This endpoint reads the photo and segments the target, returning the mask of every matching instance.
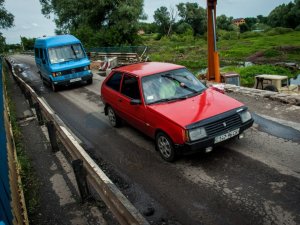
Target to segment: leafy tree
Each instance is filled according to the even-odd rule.
[[[267,24],[268,20],[268,17],[266,17],[262,15],[258,15],[257,18],[258,21],[256,22],[260,23]]]
[[[245,22],[248,26],[251,31],[255,25],[258,21],[258,19],[253,17],[247,17],[246,19],[245,17]]]
[[[21,37],[21,42],[23,49],[23,50],[27,51],[25,50],[33,50],[34,48],[34,46],[35,38],[31,38]]]
[[[1,28],[4,29],[9,28],[13,26],[14,24],[13,25],[14,20],[14,16],[10,13],[4,8],[4,0],[0,0],[0,30]]]
[[[273,10],[271,12],[268,17],[268,24],[272,27],[277,27],[296,28],[300,23],[300,0],[294,0],[294,2],[291,2],[287,4],[284,4],[280,5]]]
[[[143,0],[117,0],[119,1],[111,0],[52,0],[40,0],[42,7],[42,13],[49,19],[51,14],[54,14],[57,28],[56,33],[71,33],[77,35],[81,39],[84,34],[85,29],[89,33],[93,32],[91,39],[98,41],[94,45],[111,45],[134,44],[138,41],[139,38],[137,34],[138,28],[138,20],[146,18],[143,12]]]
[[[248,27],[247,23],[244,23],[239,25],[240,31],[240,33],[243,33],[250,30],[249,25]]]
[[[163,6],[154,11],[154,19],[156,24],[158,28],[159,33],[162,35],[167,35],[169,30],[169,28],[171,24],[171,14],[165,6]]]
[[[177,5],[178,12],[181,19],[182,17],[181,22],[184,22],[188,24],[192,27],[194,36],[198,35],[202,35],[206,32],[207,26],[207,14],[205,9],[201,7],[196,3],[181,3]]]
[[[227,17],[227,16],[223,14],[223,15],[218,16],[216,21],[217,23],[217,28],[222,30],[233,31],[234,29],[234,25],[232,23],[233,17]]]
[[[4,0],[0,0],[0,29],[6,29],[11,27],[14,26],[14,16],[10,13],[4,8]],[[4,36],[3,38],[1,31],[0,34],[0,52],[4,52],[5,50],[5,46],[6,44]]]

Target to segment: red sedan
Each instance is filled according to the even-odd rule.
[[[167,161],[173,161],[181,154],[185,154],[203,150],[207,152],[211,151],[214,145],[226,140],[237,136],[241,137],[244,130],[252,126],[253,120],[246,107],[240,102],[204,85],[191,73],[183,66],[167,63],[148,62],[125,66],[114,69],[104,81],[101,88],[101,97],[105,107],[105,114],[107,115],[112,126],[117,127],[120,125],[122,120],[124,120],[147,135],[155,139],[156,148],[159,152],[162,158]]]

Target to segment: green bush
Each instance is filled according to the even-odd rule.
[[[294,29],[290,28],[277,27],[272,29],[271,29],[265,33],[269,36],[274,36],[276,35],[289,33],[294,31],[292,30]]]
[[[260,37],[264,35],[263,32],[248,31],[243,33],[239,36],[244,39],[248,38],[259,37]]]

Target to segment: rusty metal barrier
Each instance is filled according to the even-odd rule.
[[[106,175],[96,163],[81,146],[65,124],[51,108],[43,98],[39,97],[29,85],[14,73],[13,69],[11,69],[13,76],[22,89],[26,94],[27,99],[32,103],[36,111],[39,124],[46,122],[53,151],[57,150],[56,136],[58,137],[67,150],[71,157],[73,162],[80,161],[82,166],[81,170],[83,169],[86,174],[86,176],[82,178],[86,180],[88,184],[102,199],[121,225],[150,225],[147,221],[135,207],[129,201]],[[77,185],[81,188],[82,183]],[[9,59],[5,60],[10,64]],[[83,201],[85,196],[81,196]],[[76,171],[75,172],[75,176],[77,176]],[[82,171],[78,172],[82,174]],[[78,182],[81,179],[77,179]]]
[[[6,204],[7,202],[8,206],[3,205],[3,201],[1,201],[1,206],[7,209],[5,213],[6,220],[4,220],[5,224],[24,225],[28,225],[29,223],[28,218],[24,196],[22,186],[18,162],[15,144],[13,136],[13,131],[11,123],[10,113],[8,103],[8,97],[6,88],[4,84],[5,80],[4,70],[8,69],[3,64],[2,76],[3,94],[1,90],[1,95],[3,95],[3,103],[4,108],[3,113],[4,121],[4,125],[6,137],[1,137],[6,139],[6,148],[2,149],[1,147],[1,157],[6,150],[6,157],[0,160],[7,160],[8,170],[6,171],[0,171],[4,173],[8,172],[7,173],[9,185],[6,188],[10,189],[1,193],[2,196],[8,194]],[[0,161],[1,165],[2,163],[1,169],[3,169],[3,165],[7,162]],[[6,183],[3,184],[3,180],[1,180],[2,186]],[[9,206],[10,210],[6,208]]]

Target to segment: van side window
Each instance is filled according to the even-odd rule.
[[[121,80],[122,76],[122,73],[118,72],[115,72],[106,83],[106,85],[113,89],[117,91],[119,91],[120,87]]]
[[[43,49],[44,60],[45,59],[47,62],[47,58],[46,49]]]
[[[43,59],[44,58],[43,55],[43,50],[44,49],[40,48],[40,58]]]
[[[39,49],[37,48],[35,48],[35,56],[36,58],[40,58],[39,55]]]

